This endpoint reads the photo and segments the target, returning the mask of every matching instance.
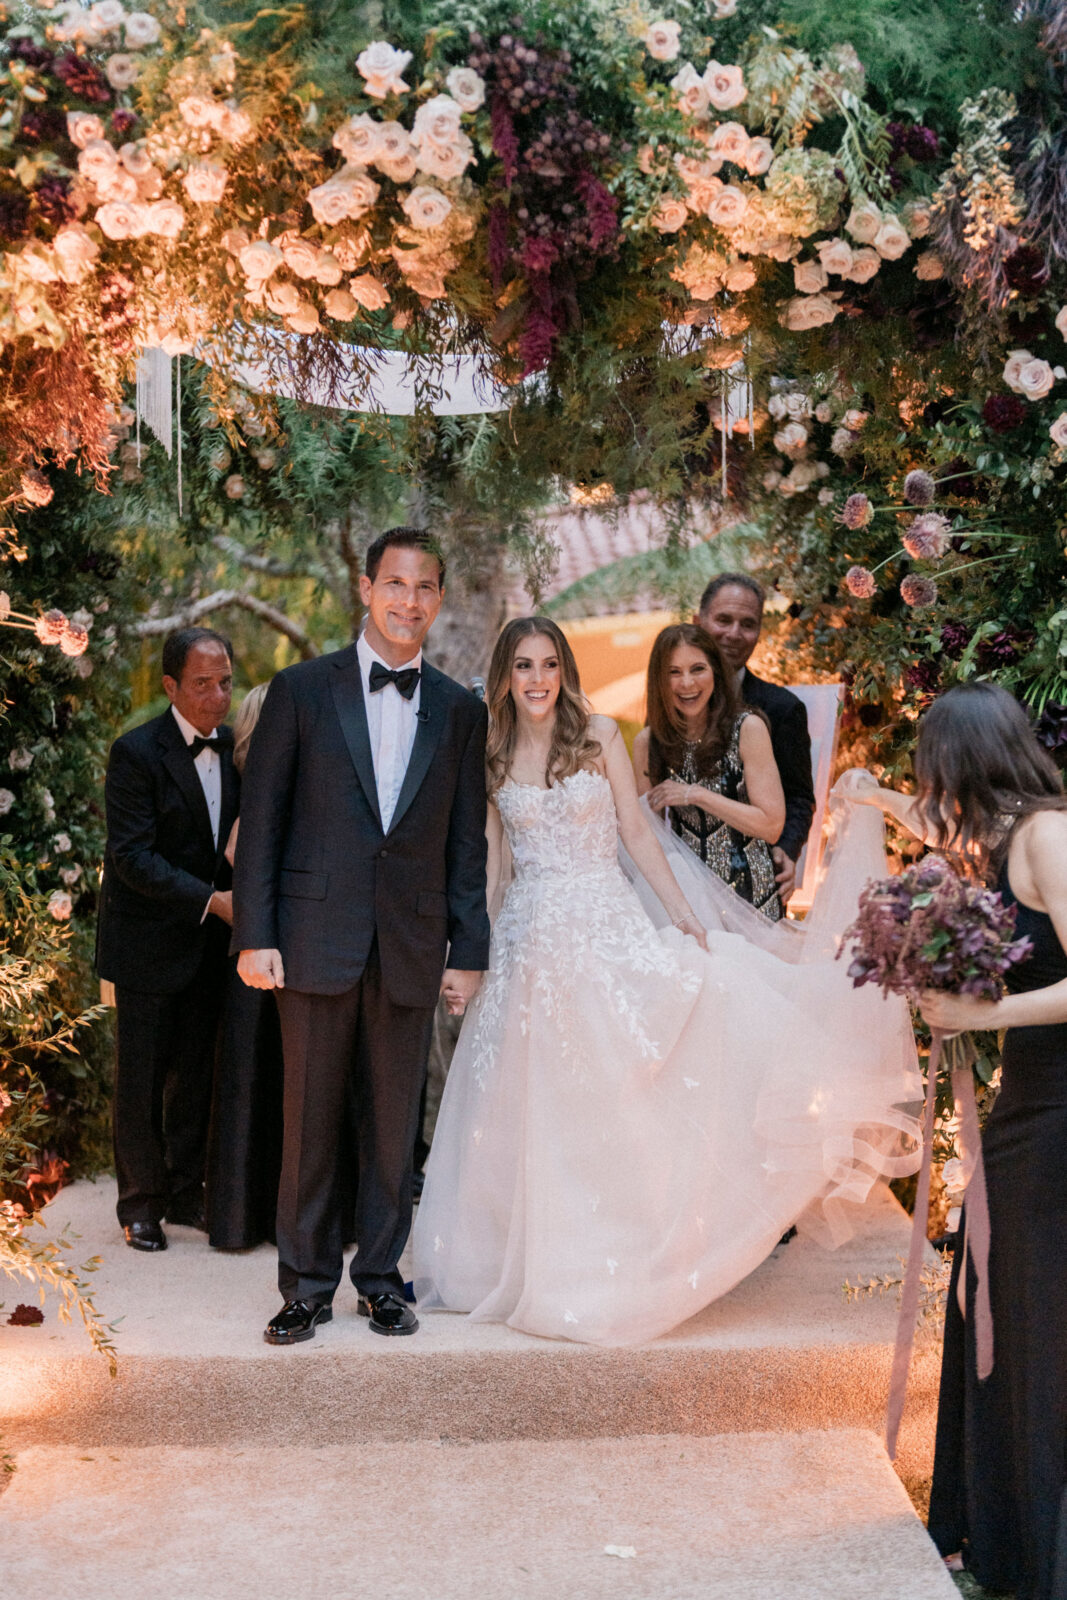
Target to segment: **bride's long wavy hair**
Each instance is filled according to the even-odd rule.
[[[538,635],[550,640],[560,663],[561,682],[545,776],[548,787],[592,764],[601,753],[601,744],[590,735],[590,708],[581,687],[577,665],[571,647],[559,627],[547,617],[533,616],[509,621],[498,637],[489,670],[486,695],[490,721],[486,755],[489,794],[494,795],[508,777],[514,756],[517,733],[517,715],[510,688],[514,660],[523,641]]]

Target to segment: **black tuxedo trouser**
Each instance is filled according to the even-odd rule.
[[[114,1153],[118,1186],[117,1214],[120,1224],[162,1220],[170,1205],[202,1204],[216,1037],[222,1001],[225,964],[217,949],[209,950],[191,984],[176,994],[152,993],[116,986],[116,1059],[113,1104]]]
[[[351,1146],[357,1152],[358,1180],[355,1223],[357,1250],[351,1264],[351,1279],[360,1293],[402,1292],[403,1281],[396,1267],[410,1231],[412,1207],[412,1159],[434,1009],[397,1006],[385,991],[376,941],[362,976],[354,988],[337,996],[310,994],[283,988],[277,992],[285,1066],[283,1160],[277,1214],[279,1285],[283,1298],[329,1303],[343,1274],[343,1134],[347,1118],[352,1124]]]

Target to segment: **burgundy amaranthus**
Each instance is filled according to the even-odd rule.
[[[982,419],[994,433],[1003,434],[1014,430],[1025,420],[1027,413],[1026,403],[1017,396],[1013,395],[991,394],[982,407]]]
[[[1031,940],[1013,938],[1017,908],[1005,905],[998,893],[960,878],[940,855],[929,855],[900,875],[868,883],[860,896],[858,916],[844,935],[840,956],[851,940],[851,958],[848,973],[856,987],[875,982],[886,996],[894,992],[914,1000],[927,989],[992,1000],[1002,997],[1006,971],[1032,953]]]

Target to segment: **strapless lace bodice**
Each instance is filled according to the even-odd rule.
[[[591,873],[599,874],[617,867],[617,823],[611,787],[606,778],[593,771],[581,770],[547,789],[508,780],[495,797],[512,854],[516,879],[561,878],[572,880]]]

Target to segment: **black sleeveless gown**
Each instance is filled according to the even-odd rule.
[[[983,1587],[1014,1591],[1017,1600],[1067,1600],[1067,1024],[1010,1029],[1005,1038],[1001,1089],[983,1136],[991,1231],[989,1268],[994,1339],[994,1371],[984,1383],[977,1380],[973,1328],[973,1274],[968,1274],[966,1322],[958,1309],[957,1286],[962,1252],[957,1249],[947,1311],[929,1531],[943,1555],[962,1551],[967,1569]],[[1005,868],[998,885],[1005,902],[1018,904],[1017,933],[1033,940],[1033,955],[1008,975],[1014,992],[1046,987],[1067,978],[1067,957],[1049,917],[1014,900]]]

